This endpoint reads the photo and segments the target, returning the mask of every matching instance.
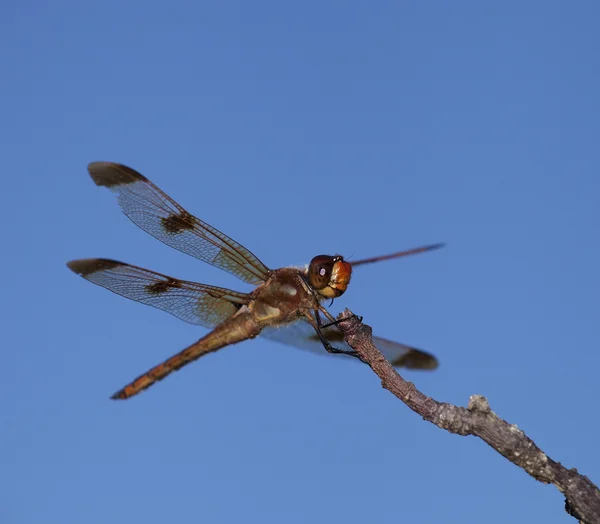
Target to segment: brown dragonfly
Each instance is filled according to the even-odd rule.
[[[121,262],[100,258],[73,260],[67,264],[70,269],[91,282],[132,300],[161,309],[187,322],[211,328],[209,333],[175,355],[141,375],[113,395],[112,399],[126,399],[137,394],[189,363],[208,353],[259,335],[303,349],[357,356],[345,342],[335,320],[322,303],[342,296],[349,284],[353,267],[365,264],[414,254],[439,248],[442,244],[430,245],[382,256],[349,262],[339,255],[317,255],[306,268],[286,267],[273,270],[264,265],[254,254],[218,230],[192,215],[137,171],[120,164],[108,162],[94,162],[87,167],[94,182],[113,191],[125,215],[143,230],[168,245],[236,276],[245,282],[257,285],[252,292],[247,293],[179,279]],[[373,337],[373,342],[394,366],[415,369],[435,369],[438,363],[435,357],[419,349],[378,337]]]

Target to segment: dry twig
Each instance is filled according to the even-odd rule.
[[[518,427],[503,420],[492,411],[486,398],[479,395],[471,396],[467,408],[452,405],[434,400],[417,390],[414,384],[403,379],[372,343],[371,328],[358,320],[347,308],[338,318],[347,342],[381,379],[382,386],[396,396],[412,410],[428,421],[452,433],[464,436],[473,435],[480,438],[508,460],[521,468],[538,481],[549,484],[554,484],[565,496],[565,510],[584,524],[600,524],[600,490],[585,476],[581,474],[574,468],[568,469],[550,458]]]

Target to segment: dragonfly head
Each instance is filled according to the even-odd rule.
[[[327,255],[318,255],[312,259],[308,267],[307,276],[310,284],[322,297],[330,299],[336,298],[342,295],[347,288],[351,278],[352,268],[351,264],[344,261],[343,257],[338,255],[333,256]]]

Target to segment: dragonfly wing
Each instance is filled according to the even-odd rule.
[[[306,320],[300,320],[294,323],[279,327],[269,327],[262,330],[259,336],[281,343],[320,354],[325,354],[329,355],[323,346],[319,337],[312,326]],[[380,337],[374,336],[372,340],[374,344],[382,353],[390,363],[396,367],[402,367],[412,369],[432,370],[438,367],[438,360],[432,355],[419,349],[403,344],[391,341]],[[351,349],[344,340],[342,332],[334,326],[322,331],[328,341],[334,346],[343,350],[350,351]],[[350,357],[335,354],[336,357]]]
[[[132,265],[107,259],[82,259],[72,261],[67,264],[70,269],[91,282],[129,299],[163,310],[187,322],[212,328],[231,316],[250,300],[250,295],[231,290],[178,279]]]
[[[93,162],[87,167],[91,177],[98,186],[106,187],[116,194],[118,202],[124,214],[142,229],[167,245],[201,260],[218,268],[233,274],[244,281],[255,284],[265,280],[269,270],[253,253],[223,233],[191,214],[141,174],[125,165],[109,162]]]

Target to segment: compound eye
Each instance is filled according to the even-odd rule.
[[[334,257],[327,255],[320,255],[313,258],[309,265],[308,274],[309,282],[314,289],[319,290],[323,289],[330,283],[332,271],[334,264]]]

